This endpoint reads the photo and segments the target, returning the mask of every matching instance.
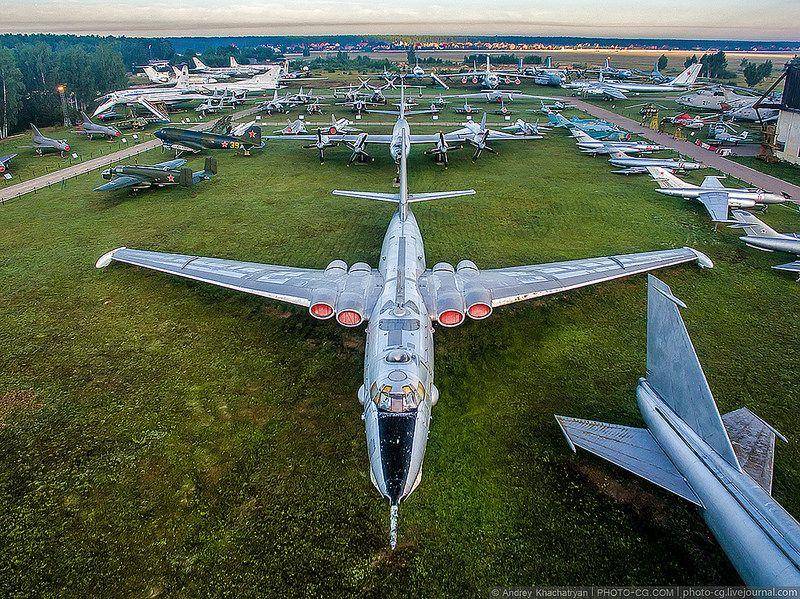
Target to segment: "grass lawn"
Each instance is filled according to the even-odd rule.
[[[557,413],[641,426],[633,390],[645,370],[645,276],[498,309],[490,319],[436,332],[436,381],[442,395],[434,413],[422,484],[400,509],[400,545],[388,550],[388,507],[370,484],[364,434],[356,392],[362,380],[364,333],[312,320],[305,310],[129,267],[93,268],[100,254],[121,246],[320,268],[335,258],[376,264],[391,206],[330,196],[333,188],[387,191],[395,169],[383,148],[374,148],[375,164],[345,168],[347,149],[331,150],[322,166],[313,151],[277,142],[250,157],[219,153],[219,176],[194,188],[104,195],[90,192],[99,180],[94,173],[10,203],[0,210],[0,485],[0,596],[349,595],[483,596],[491,587],[542,584],[739,584],[739,579],[693,507],[599,459],[570,452],[552,416]],[[613,176],[605,159],[582,156],[558,129],[537,142],[497,144],[501,154],[470,163],[468,150],[453,156],[448,170],[436,166],[415,147],[409,165],[411,191],[476,188],[477,196],[415,205],[430,265],[468,258],[487,268],[692,245],[716,261],[710,272],[686,264],[659,274],[688,305],[684,317],[722,412],[746,405],[792,439],[797,438],[798,285],[770,268],[789,257],[746,249],[729,228],[715,231],[701,207],[655,193],[649,178]],[[800,445],[796,441],[776,448],[774,496],[793,514],[800,514]],[[779,230],[798,230],[799,215],[774,207],[765,218]],[[162,161],[160,151],[140,161]]]

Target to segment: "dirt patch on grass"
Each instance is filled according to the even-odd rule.
[[[0,398],[0,428],[5,427],[7,418],[16,411],[34,411],[40,408],[43,404],[37,400],[35,392],[31,389],[24,389],[22,390],[10,390],[4,393]]]
[[[669,522],[668,506],[658,497],[644,488],[633,488],[629,481],[619,480],[610,476],[606,473],[590,464],[577,462],[571,465],[578,474],[592,486],[605,496],[622,505],[633,513],[640,519],[659,526],[667,526]]]

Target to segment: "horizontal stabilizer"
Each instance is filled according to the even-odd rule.
[[[343,190],[332,190],[333,195],[363,199],[367,199],[397,203],[400,201],[400,194],[396,193],[367,192]],[[459,191],[433,192],[408,194],[408,202],[419,202],[438,199],[443,199],[476,194],[475,190],[461,190]]]
[[[470,189],[467,190],[419,193],[409,194],[408,199],[409,202],[419,202],[431,200],[442,199],[471,195],[475,195],[475,190]]]
[[[398,203],[400,198],[399,194],[395,193],[366,192],[345,190],[333,190],[332,194],[337,196],[350,197],[360,199],[366,199]]]
[[[573,451],[580,447],[702,507],[701,501],[647,429],[630,427],[589,420],[556,416],[558,422]]]
[[[680,302],[672,293],[670,287],[652,275],[648,275],[647,350],[647,382],[663,401],[680,418],[705,442],[735,469],[741,470],[700,363],[679,311]]]
[[[785,437],[747,408],[744,407],[721,416],[742,469],[746,473],[766,491],[771,494],[773,474],[774,448],[776,436],[786,441]]]
[[[787,271],[792,272],[800,273],[800,260],[798,260],[793,262],[785,264],[775,266],[771,267],[774,269]]]
[[[731,225],[732,228],[743,228],[747,236],[756,237],[780,237],[781,235],[767,225],[750,212],[742,210],[733,210],[732,213],[736,223]]]

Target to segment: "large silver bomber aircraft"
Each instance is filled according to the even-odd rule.
[[[422,236],[409,204],[416,202],[475,194],[474,190],[409,194],[407,180],[408,135],[399,135],[399,193],[382,193],[335,190],[335,195],[384,201],[398,204],[383,240],[378,269],[359,262],[348,268],[343,260],[334,260],[324,269],[301,268],[120,248],[102,255],[95,266],[102,269],[114,260],[305,307],[314,319],[333,319],[345,327],[357,327],[367,321],[364,378],[357,397],[363,406],[371,479],[377,490],[390,504],[390,546],[396,547],[398,506],[420,483],[432,409],[440,397],[434,381],[433,324],[454,328],[469,318],[479,321],[490,316],[495,308],[511,303],[537,298],[621,277],[693,261],[704,267],[714,266],[705,255],[693,249],[685,248],[480,271],[472,261],[463,260],[455,267],[441,262],[427,269]]]

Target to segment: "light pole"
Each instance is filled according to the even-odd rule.
[[[65,84],[59,84],[57,87],[58,94],[59,92],[61,106],[64,120],[64,127],[71,127],[72,123],[68,115],[68,110],[66,97],[65,93],[67,88]]]

